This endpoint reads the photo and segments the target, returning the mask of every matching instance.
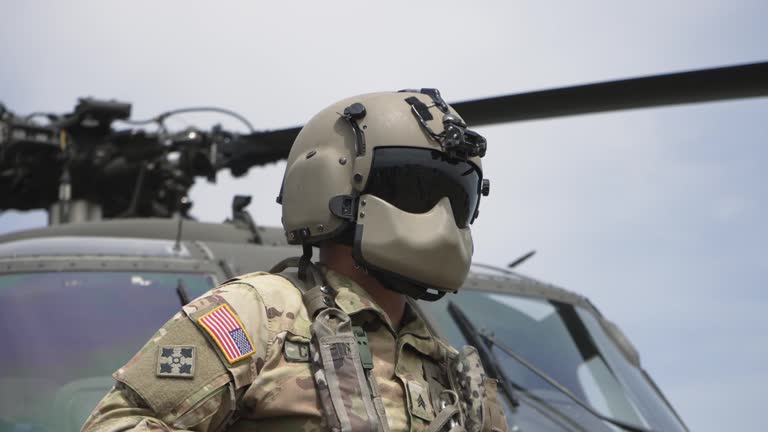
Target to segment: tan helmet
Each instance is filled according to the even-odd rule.
[[[469,224],[477,217],[480,195],[488,195],[489,181],[483,179],[480,158],[485,155],[486,141],[482,136],[468,129],[459,115],[444,102],[436,89],[423,89],[361,95],[343,100],[324,109],[311,119],[300,132],[291,149],[278,202],[283,206],[282,221],[289,244],[312,245],[353,233],[353,255],[360,265],[386,281],[387,286],[416,298],[437,299],[445,293],[458,290],[468,274],[473,248]]]

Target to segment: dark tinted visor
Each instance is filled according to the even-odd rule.
[[[372,194],[409,213],[424,213],[430,210],[444,197],[449,198],[457,226],[462,229],[471,222],[478,204],[482,174],[475,165],[466,161],[447,159],[445,155],[438,151],[426,149],[395,147],[375,148],[372,166],[367,184],[363,193]]]

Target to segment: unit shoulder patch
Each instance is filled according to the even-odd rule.
[[[206,331],[231,365],[249,356],[255,352],[253,343],[250,337],[247,333],[241,321],[227,304],[221,304],[202,316],[196,320]]]
[[[193,378],[195,371],[195,347],[184,345],[162,345],[158,347],[158,353],[156,373],[157,377]]]

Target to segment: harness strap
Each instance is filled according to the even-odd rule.
[[[311,327],[310,355],[312,374],[328,427],[334,431],[390,432],[379,389],[372,372],[373,362],[365,331],[360,327],[353,328],[350,317],[335,305],[335,290],[327,284],[320,270],[309,259],[306,253],[302,258],[287,258],[276,265],[270,270],[292,282],[302,293],[302,299],[312,322]],[[298,267],[298,272],[286,271],[289,267]]]
[[[351,319],[345,312],[335,308],[326,308],[317,315],[311,325],[312,338],[310,348],[310,353],[312,357],[313,375],[316,381],[321,403],[328,419],[332,430],[336,427],[341,431],[378,431],[378,417],[374,407],[365,372],[360,357],[356,339],[352,331]]]
[[[373,402],[382,432],[390,432],[388,421],[383,403],[382,396],[379,389],[378,384],[371,370],[367,370],[366,374],[373,398]]]

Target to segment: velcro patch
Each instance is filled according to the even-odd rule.
[[[289,340],[285,340],[284,345],[284,354],[286,361],[291,362],[309,362],[309,343],[304,343],[294,342]]]
[[[193,378],[195,371],[195,346],[162,345],[158,347],[158,356],[156,373],[158,377],[166,377]]]
[[[222,304],[199,318],[197,321],[207,332],[214,341],[231,365],[242,359],[254,353],[253,343],[239,319],[227,304]]]

